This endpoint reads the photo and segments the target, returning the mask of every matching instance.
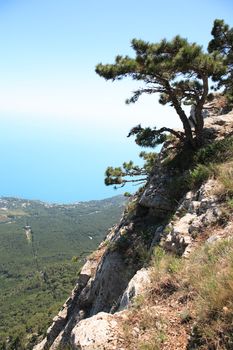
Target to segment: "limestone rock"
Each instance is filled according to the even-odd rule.
[[[169,186],[171,182],[172,176],[172,171],[166,173],[165,175],[159,167],[156,169],[156,173],[150,180],[150,181],[142,195],[139,201],[139,204],[152,210],[154,215],[158,217],[164,217],[172,209],[173,205],[173,201],[169,195]]]
[[[207,242],[209,244],[213,244],[214,243],[221,238],[219,235],[215,234],[211,236],[207,239],[206,243]]]
[[[173,226],[173,230],[174,234],[180,234],[187,235],[189,232],[189,227],[190,225],[196,217],[196,215],[194,214],[188,213],[185,215],[176,222]]]
[[[191,250],[190,247],[197,235],[201,234],[207,226],[215,224],[221,216],[222,212],[218,205],[219,203],[219,198],[213,193],[216,186],[216,180],[210,179],[200,187],[200,188],[197,192],[193,191],[188,192],[181,201],[174,216],[175,219],[168,225],[166,227],[163,232],[163,240],[162,244],[164,248],[177,254],[187,256]]]
[[[35,346],[34,345],[33,350],[41,350],[46,349],[45,345],[46,347],[46,341],[47,343],[46,337],[44,340]]]
[[[78,312],[77,300],[81,291],[86,285],[91,277],[95,274],[96,269],[98,265],[98,261],[90,259],[86,262],[81,270],[77,283],[75,287],[71,293],[71,297],[68,298],[59,312],[57,316],[54,317],[52,325],[48,328],[47,332],[46,337],[43,341],[35,346],[34,350],[50,349],[50,347],[54,342],[62,331],[66,326],[70,319],[72,319],[74,313]]]
[[[120,303],[118,310],[119,311],[120,311],[129,307],[131,303],[136,296],[141,295],[147,290],[149,286],[151,281],[150,278],[150,273],[148,269],[142,268],[141,270],[137,271],[137,272],[130,281],[127,288],[124,292],[121,298]]]
[[[128,282],[131,278],[133,274],[132,268],[126,264],[120,253],[121,252],[114,251],[108,253],[102,261],[98,268],[95,278],[92,282],[89,300],[92,304],[90,312],[90,315],[93,315],[101,311],[108,312],[111,310],[113,304],[116,303],[120,296],[128,285]]]
[[[76,325],[72,331],[71,336],[71,343],[73,347],[82,350],[100,350],[111,349],[111,345],[113,346],[117,342],[119,331],[119,325],[115,316],[107,313],[101,312],[96,315],[81,321]]]

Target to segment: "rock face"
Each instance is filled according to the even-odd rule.
[[[168,188],[171,182],[173,175],[172,171],[168,172],[165,175],[160,167],[156,167],[156,173],[151,178],[148,184],[139,201],[140,205],[147,208],[152,212],[155,217],[161,218],[165,217],[168,212],[173,208],[173,202],[168,193]]]
[[[103,258],[98,268],[94,279],[91,279],[87,285],[82,291],[80,295],[80,302],[83,308],[88,309],[88,314],[91,316],[96,314],[101,311],[110,312],[113,304],[116,303],[119,297],[127,286],[129,280],[132,275],[131,269],[125,264],[124,260],[119,252],[113,251],[115,252],[108,252]]]
[[[144,269],[139,270],[133,277],[128,284],[128,285],[121,298],[119,308],[118,306],[118,311],[120,311],[125,309],[129,307],[134,298],[138,296],[139,295],[143,295],[149,287],[151,281],[150,276],[150,272],[148,269],[142,268]]]
[[[220,201],[218,197],[212,194],[217,184],[215,180],[210,179],[204,184],[200,188],[197,192],[188,192],[182,200],[175,213],[174,218],[164,229],[162,234],[164,237],[163,244],[164,248],[177,254],[187,256],[190,251],[190,247],[194,239],[199,235],[201,235],[205,228],[210,225],[214,224],[221,218],[222,212],[219,206]]]
[[[81,271],[76,285],[71,294],[63,306],[62,309],[54,319],[52,324],[47,331],[47,336],[43,341],[34,347],[35,350],[50,349],[55,349],[66,346],[69,344],[74,345],[71,341],[73,337],[77,338],[73,330],[78,323],[83,319],[97,314],[104,311],[109,313],[114,305],[117,305],[120,298],[127,286],[129,281],[135,272],[131,265],[127,264],[123,255],[119,250],[109,249],[108,245],[110,241],[115,242],[121,237],[121,233],[130,228],[126,224],[125,229],[122,221],[118,226],[114,227],[107,236],[106,241],[101,244],[99,248],[86,262]],[[102,321],[103,325],[108,321]]]
[[[76,285],[69,298],[64,304],[62,309],[54,319],[45,339],[33,349],[38,350],[64,348],[69,345],[72,349],[90,350],[101,349],[109,350],[116,349],[124,349],[119,344],[120,331],[122,318],[124,314],[133,302],[134,298],[145,293],[150,287],[150,270],[143,268],[141,264],[129,262],[129,252],[140,260],[137,252],[133,252],[135,247],[133,242],[138,242],[138,237],[136,233],[136,223],[145,221],[145,215],[151,215],[156,219],[150,226],[150,238],[147,242],[147,250],[151,249],[156,245],[161,244],[167,250],[183,256],[187,257],[195,244],[196,238],[201,237],[206,228],[218,222],[222,215],[220,199],[215,195],[216,182],[212,179],[203,184],[197,191],[191,191],[185,194],[174,210],[174,201],[169,196],[169,188],[173,174],[172,170],[165,172],[158,166],[138,200],[138,204],[141,208],[141,216],[125,215],[119,224],[111,230],[105,240],[86,262],[82,269]],[[227,134],[233,134],[233,113],[224,116],[207,118],[205,132],[210,138],[222,138]],[[172,219],[165,225],[162,221],[173,209]],[[209,244],[219,238],[218,234],[209,238]]]
[[[120,325],[115,316],[107,313],[101,312],[96,315],[84,320],[80,321],[73,329],[71,333],[71,343],[74,348],[86,350],[102,350],[106,349],[106,343],[109,349],[116,349],[116,345],[118,340],[119,329]]]

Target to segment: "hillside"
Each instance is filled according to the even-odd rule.
[[[197,151],[180,148],[171,137],[165,142],[153,171],[146,185],[131,199],[120,222],[112,229],[96,251],[91,254],[80,272],[79,278],[71,294],[47,331],[46,337],[38,340],[35,350],[60,349],[105,350],[154,350],[233,349],[232,327],[233,307],[233,272],[232,268],[233,254],[232,232],[233,224],[233,185],[232,181],[233,167],[233,112],[220,116],[212,115],[206,119],[204,131],[205,145]]]
[[[0,349],[5,349],[5,345],[10,349],[30,348],[38,335],[43,334],[51,321],[51,317],[58,311],[76,280],[80,269],[84,263],[87,255],[92,252],[106,235],[107,231],[121,216],[125,200],[123,196],[117,196],[112,198],[98,201],[81,202],[68,205],[45,203],[37,201],[15,198],[0,198],[0,312],[1,316],[0,323]]]

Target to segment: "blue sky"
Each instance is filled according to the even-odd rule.
[[[104,171],[108,165],[120,165],[123,161],[131,159],[136,160],[140,149],[130,140],[125,137],[131,127],[140,123],[144,125],[171,126],[178,127],[178,121],[171,108],[158,105],[156,96],[144,96],[137,104],[128,106],[124,102],[136,85],[128,80],[113,83],[107,82],[95,74],[95,65],[100,62],[111,63],[117,54],[133,54],[129,42],[134,37],[156,42],[165,37],[170,39],[178,33],[192,41],[196,41],[206,47],[211,37],[210,33],[214,18],[222,18],[232,26],[233,2],[228,0],[185,1],[181,0],[145,1],[119,0],[117,2],[101,0],[0,0],[0,40],[1,44],[0,67],[0,121],[1,129],[0,146],[1,152],[0,195],[15,196],[60,202],[68,202],[108,197],[120,193],[103,185]]]

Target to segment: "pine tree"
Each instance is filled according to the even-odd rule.
[[[223,74],[225,70],[221,57],[203,52],[202,47],[194,43],[189,43],[186,39],[176,36],[173,40],[169,41],[165,39],[158,43],[151,43],[135,39],[132,40],[132,47],[135,52],[135,59],[128,56],[117,56],[114,64],[103,64],[101,63],[96,66],[96,73],[108,80],[116,81],[126,77],[130,77],[134,80],[144,82],[144,87],[134,91],[133,96],[125,102],[134,104],[143,93],[149,94],[160,93],[160,98],[159,102],[164,105],[169,104],[174,108],[180,119],[183,125],[183,132],[176,132],[172,129],[165,127],[161,129],[146,129],[131,130],[131,134],[138,135],[142,142],[142,131],[146,137],[150,134],[150,141],[155,145],[164,141],[164,132],[170,132],[180,139],[194,148],[198,147],[202,144],[203,138],[203,128],[204,124],[202,112],[203,106],[206,101],[209,91],[208,78],[214,75]],[[193,131],[189,122],[188,117],[183,108],[183,104],[192,104],[195,108],[195,126]]]
[[[230,28],[229,25],[225,24],[224,20],[216,19],[214,22],[213,27],[211,32],[213,39],[209,43],[208,49],[209,53],[213,53],[213,54],[221,56],[227,68],[223,75],[219,72],[213,76],[213,80],[218,82],[217,86],[218,88],[222,87],[226,88],[224,92],[228,99],[230,107],[233,108],[233,28]]]
[[[131,182],[140,184],[146,181],[152,170],[158,157],[158,154],[154,152],[142,152],[138,155],[144,160],[143,168],[136,165],[131,161],[122,163],[124,164],[120,167],[107,167],[105,174],[105,185],[118,185],[122,187],[127,183]],[[114,187],[117,188],[117,186]]]

